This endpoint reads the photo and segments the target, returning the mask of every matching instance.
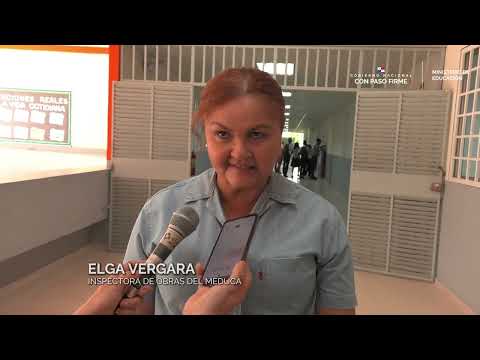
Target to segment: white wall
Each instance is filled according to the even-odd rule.
[[[107,169],[107,161],[105,155],[68,153],[57,151],[32,151],[24,149],[0,147],[0,159],[2,159],[0,167],[0,184],[12,182],[38,179],[48,177],[67,175],[90,171]]]
[[[479,284],[480,274],[480,240],[478,222],[478,212],[480,201],[480,189],[457,183],[447,182],[442,210],[442,215],[437,268],[437,280],[450,290],[476,313],[480,315],[480,288]]]
[[[0,49],[0,88],[13,88],[38,90],[71,91],[71,144],[73,149],[77,148],[99,150],[107,150],[108,100],[108,77],[109,71],[108,54],[89,54],[62,52]],[[34,145],[39,148],[42,145]]]
[[[0,226],[2,233],[0,244],[0,261],[10,258],[84,228],[107,218],[108,190],[108,171],[96,172],[46,178],[38,180],[14,182],[0,185]]]
[[[351,158],[353,134],[353,130],[355,111],[355,97],[352,95],[352,102],[344,105],[336,112],[325,119],[319,119],[318,126],[311,129],[310,132],[310,143],[313,144],[316,142],[316,138],[320,138],[322,140],[322,144],[327,144],[327,149],[328,153],[339,157],[347,158]]]

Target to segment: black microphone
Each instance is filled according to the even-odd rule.
[[[173,213],[169,224],[166,231],[153,251],[147,259],[146,264],[151,263],[156,265],[165,261],[165,260],[181,241],[195,230],[199,223],[199,217],[196,211],[191,207],[183,207]],[[136,295],[140,287],[142,282],[135,284],[133,288],[128,292],[127,297],[130,298]],[[147,275],[141,277],[141,279],[147,276]]]

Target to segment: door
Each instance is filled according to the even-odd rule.
[[[450,93],[441,91],[361,91],[357,93],[356,115],[354,133],[347,228],[352,245],[353,258],[356,269],[433,281],[435,277],[436,257],[439,227],[440,193],[431,190],[432,183],[442,183],[441,167],[444,163],[448,116],[450,104]]]
[[[109,247],[113,251],[125,251],[135,221],[146,200],[160,190],[182,179],[190,177],[191,141],[191,133],[190,129],[192,109],[193,88],[191,84],[141,81],[121,81],[114,84],[112,163],[110,190]]]

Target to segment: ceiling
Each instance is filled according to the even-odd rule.
[[[289,118],[289,131],[294,131],[303,116],[303,119],[298,129],[313,128],[318,127],[319,122],[341,110],[346,106],[350,106],[354,105],[356,97],[356,92],[336,91],[327,91],[319,90],[315,91],[309,90],[284,90],[292,93],[291,97],[285,97],[285,104],[291,106],[290,110],[285,111],[290,113]],[[194,110],[197,109],[202,87],[196,86],[194,89]]]
[[[292,96],[290,97],[285,97],[286,104],[291,104],[289,126],[289,131],[294,131],[304,114],[306,114],[302,122],[299,127],[299,129],[306,128],[313,128],[318,127],[318,123],[323,120],[342,109],[343,107],[348,106],[354,103],[356,94],[354,92],[316,91],[307,91],[291,90]]]

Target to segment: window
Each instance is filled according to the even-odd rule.
[[[110,48],[105,46],[100,47],[59,45],[4,45],[0,45],[0,157],[2,164],[0,168],[0,183],[20,181],[107,168],[109,76],[109,60]]]
[[[465,71],[458,89],[457,98],[456,102],[457,106],[455,114],[455,127],[453,133],[453,144],[450,172],[451,180],[480,187],[480,74],[478,74],[480,70],[479,54],[480,46],[476,45],[467,47],[461,51],[461,69]]]
[[[8,146],[34,148],[40,151],[51,149],[72,152],[106,153],[107,145],[109,66],[109,54],[102,49],[85,49],[84,52],[62,51],[65,46],[58,45],[48,49],[14,49],[0,47],[0,147]]]

